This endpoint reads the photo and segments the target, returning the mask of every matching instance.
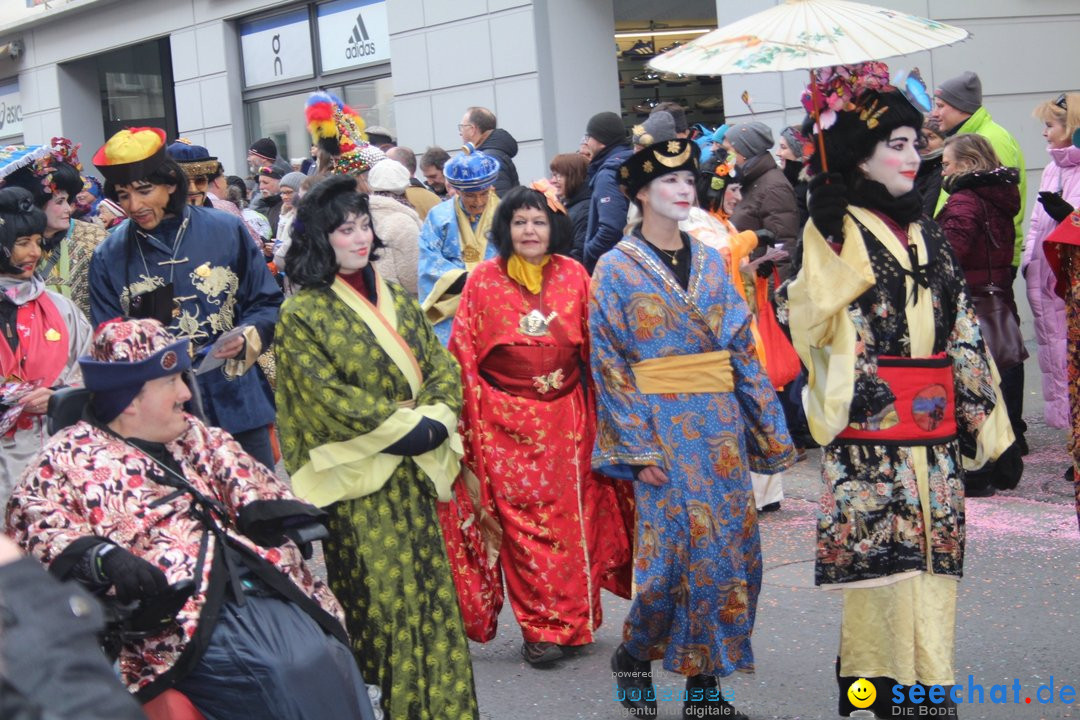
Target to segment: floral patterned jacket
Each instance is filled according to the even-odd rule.
[[[171,584],[194,579],[197,588],[170,627],[158,635],[123,646],[118,659],[124,680],[140,701],[146,702],[175,683],[196,664],[210,638],[219,609],[226,596],[228,574],[217,537],[196,515],[192,496],[165,483],[168,474],[145,453],[112,434],[83,420],[57,433],[24,474],[8,505],[7,532],[28,552],[63,578],[81,555],[98,540],[107,540],[158,566]],[[317,509],[296,499],[285,485],[243,451],[229,434],[188,416],[188,430],[166,448],[178,462],[186,478],[200,492],[222,504],[226,512],[224,532],[231,547],[245,557],[245,565],[289,600],[296,602],[328,632],[347,642],[341,607],[327,586],[307,569],[296,546],[282,537],[278,518],[321,515]]]

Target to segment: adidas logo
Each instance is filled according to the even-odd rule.
[[[357,19],[351,38],[352,43],[358,43],[362,41],[367,41],[370,39],[361,13],[357,15]]]
[[[364,22],[362,13],[358,13],[355,25],[347,46],[345,50],[345,57],[351,60],[358,59],[375,54],[376,50],[375,43],[371,41],[366,26]]]

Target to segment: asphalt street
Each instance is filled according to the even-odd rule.
[[[1047,427],[1041,421],[1042,401],[1034,341],[1029,340],[1025,409],[1031,453],[1025,460],[1025,474],[1017,490],[967,500],[967,547],[964,577],[959,586],[956,646],[956,679],[964,686],[959,716],[965,720],[1061,720],[1080,717],[1080,538],[1070,485],[1061,476],[1068,463],[1065,431]],[[832,719],[838,717],[834,665],[837,650],[841,605],[840,595],[813,587],[813,566],[816,513],[820,481],[819,453],[815,451],[786,475],[782,510],[762,516],[761,527],[765,573],[753,640],[757,671],[726,678],[721,684],[732,689],[734,705],[754,719]],[[491,720],[560,720],[629,717],[614,700],[609,658],[618,644],[628,602],[604,592],[602,599],[605,620],[593,645],[549,670],[529,668],[520,656],[521,636],[508,605],[502,612],[498,636],[486,645],[471,644],[481,717]],[[1025,339],[1034,337],[1022,282],[1016,283]],[[656,687],[682,688],[682,679],[662,671],[654,662]],[[1039,687],[1054,682],[1054,704],[1039,704]],[[681,718],[681,704],[661,703],[660,717]],[[983,703],[966,703],[969,684],[983,686]],[[1006,704],[991,703],[993,685],[1007,685]],[[1063,684],[1078,690],[1072,705],[1059,702]],[[1019,704],[1012,702],[1017,680]]]
[[[961,704],[959,716],[967,720],[1080,719],[1080,698],[1072,704],[1039,704],[1036,691],[1053,677],[1056,701],[1064,683],[1080,691],[1080,540],[1070,487],[1061,477],[1067,463],[1064,433],[1034,422],[1028,436],[1034,452],[1026,458],[1025,476],[1017,490],[967,501],[967,551],[964,576],[959,589],[956,648],[956,677],[963,682],[966,702],[968,678],[984,688],[984,704]],[[837,718],[834,667],[840,622],[841,596],[813,586],[814,531],[819,481],[818,452],[813,452],[786,476],[782,510],[762,516],[761,527],[765,571],[753,641],[757,672],[732,676],[721,683],[733,689],[735,706],[753,718],[820,719]],[[498,637],[485,645],[471,644],[481,717],[493,720],[557,720],[629,717],[614,700],[609,658],[617,645],[628,602],[605,593],[602,600],[605,620],[594,645],[549,670],[529,668],[520,657],[521,636],[509,607],[501,613]],[[681,678],[664,672],[654,663],[655,685],[682,688]],[[1008,685],[1007,704],[990,704],[994,684]],[[661,703],[661,717],[681,717],[680,702]],[[1014,680],[1020,680],[1020,706],[1012,702]]]

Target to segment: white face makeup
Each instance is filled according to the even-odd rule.
[[[361,215],[349,214],[341,225],[329,234],[330,243],[334,250],[340,273],[346,275],[356,272],[368,264],[374,234],[372,229],[370,216],[366,214]]]
[[[690,171],[680,170],[657,177],[638,192],[637,198],[642,202],[643,212],[651,212],[663,217],[680,222],[688,218],[695,194],[694,174]]]
[[[858,166],[868,178],[883,185],[894,198],[909,193],[913,188],[921,159],[916,147],[917,130],[911,127],[901,127],[894,130],[888,139],[878,143],[872,155]]]

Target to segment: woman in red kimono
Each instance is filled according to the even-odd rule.
[[[469,276],[453,326],[449,348],[462,366],[465,406],[461,417],[467,469],[479,479],[481,508],[498,522],[503,532],[500,561],[513,610],[524,635],[523,655],[530,664],[545,664],[562,658],[565,648],[589,644],[601,622],[600,587],[629,596],[629,542],[612,482],[590,470],[596,416],[585,390],[589,354],[587,324],[589,276],[579,263],[558,253],[570,240],[569,222],[555,197],[519,186],[502,198],[493,223],[492,238],[500,256],[479,264]]]

